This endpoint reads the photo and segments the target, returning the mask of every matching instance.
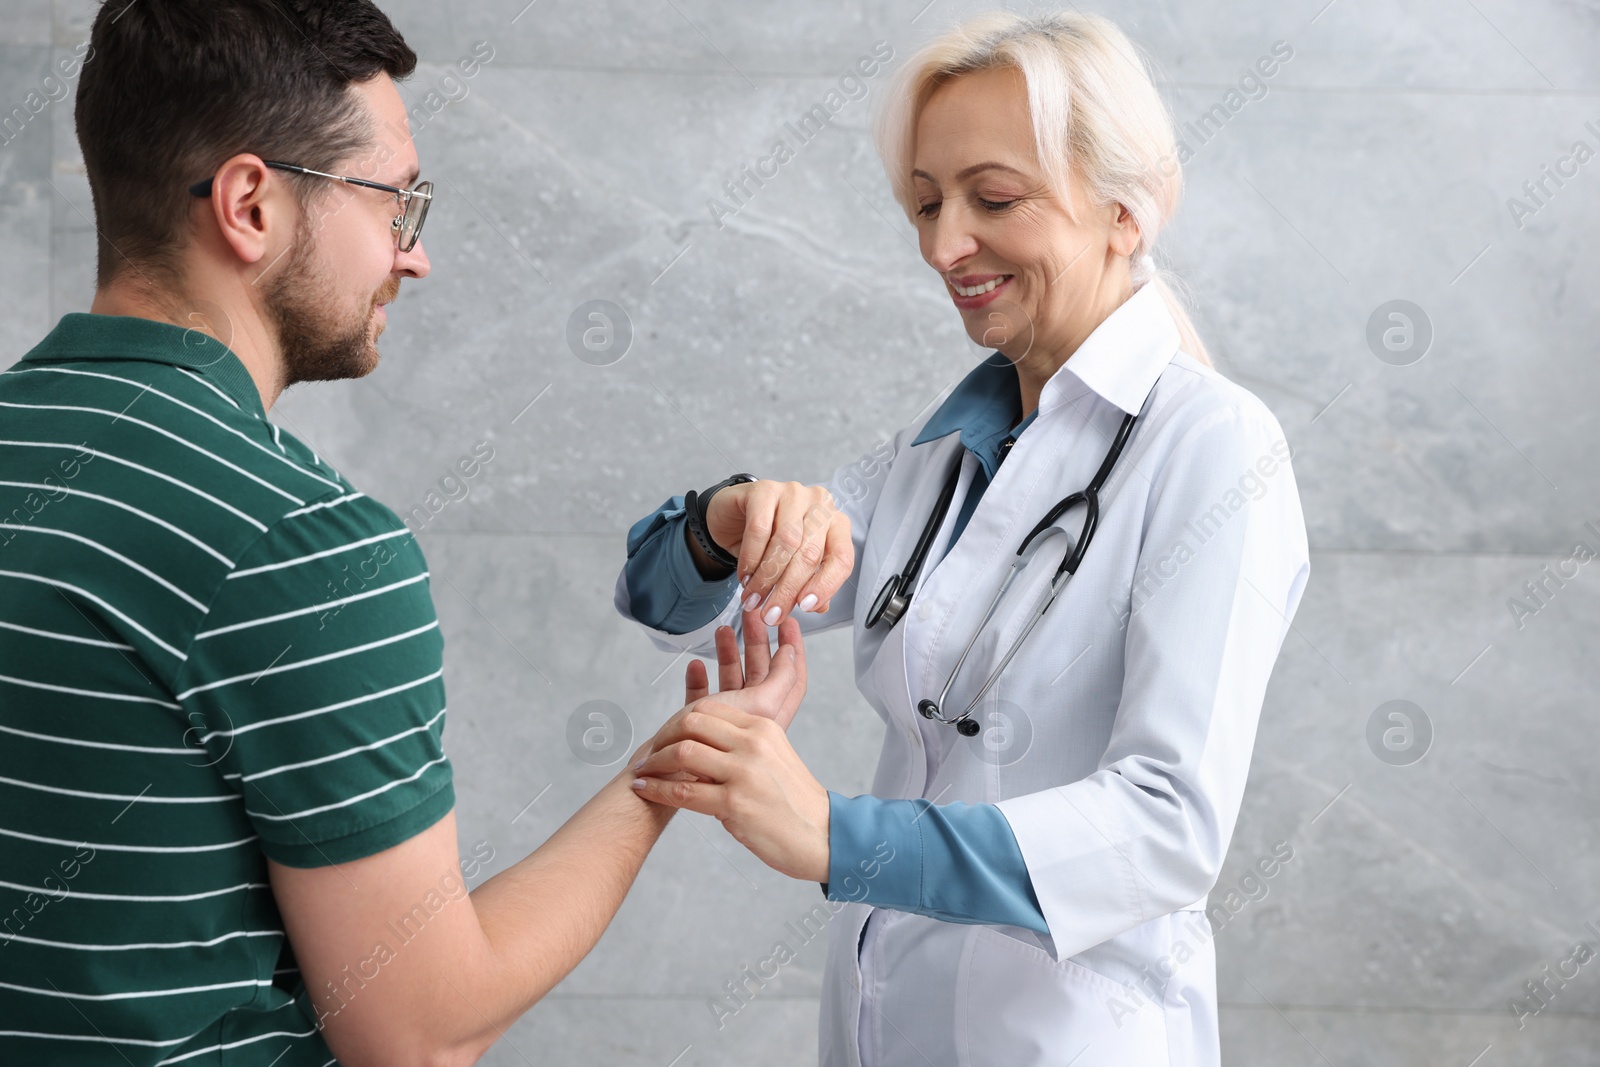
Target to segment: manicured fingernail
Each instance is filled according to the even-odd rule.
[[[633,769],[638,770],[645,764],[647,758],[642,758],[633,765]]]
[[[761,599],[759,595],[755,593],[751,593],[743,602],[743,609],[746,611],[754,610],[760,603]]]
[[[803,598],[799,605],[800,611],[809,612],[815,607],[818,602],[818,598],[816,594],[809,594]]]
[[[770,627],[777,624],[781,615],[780,607],[774,606],[767,611],[763,618],[764,623]]]
[[[641,778],[635,778],[632,783],[632,787],[636,789],[643,789],[646,785],[646,781]]]

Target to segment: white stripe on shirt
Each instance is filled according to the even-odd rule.
[[[410,735],[430,730],[435,722],[446,714],[446,708],[442,708],[424,724],[412,727],[379,741],[297,763],[282,765],[243,776],[242,781],[247,783],[276,774],[329,762],[362,752],[373,751]]]
[[[327,610],[407,586],[428,578],[430,573],[425,570],[422,574],[387,585],[374,590],[366,591],[352,596],[278,614],[229,625],[196,634],[195,641],[239,630],[267,624],[298,616]]]
[[[216,737],[237,736],[260,728],[285,723],[332,712],[387,697],[438,679],[442,676],[442,668],[420,678],[373,693],[308,710],[248,724],[234,729],[217,731],[205,734],[198,741],[202,745]],[[224,775],[224,779],[240,777],[237,775]]]
[[[175,1039],[157,1040],[126,1038],[112,1038],[101,1035],[62,1034],[13,1030],[0,1030],[0,1037],[17,1037],[64,1041],[81,1041],[111,1044],[125,1044],[159,1048],[175,1045],[180,1045],[192,1039],[195,1035]]]
[[[275,454],[269,449],[240,430],[231,426],[207,412],[146,383],[99,372],[91,372],[61,367],[45,366],[6,373],[57,373],[78,376],[96,377],[142,388],[141,393],[147,392],[161,397],[207,419],[218,427],[236,436],[271,458],[287,465],[301,474],[336,489],[343,487],[305,469],[282,452],[282,446],[279,442],[280,454]]]
[[[231,932],[205,941],[183,941],[166,943],[154,942],[123,944],[98,944],[65,942],[34,938],[19,934],[0,935],[6,941],[16,941],[46,947],[85,951],[111,951],[208,947],[241,937],[286,936],[285,932],[280,930],[254,931],[240,931]]]
[[[212,845],[186,846],[140,846],[107,844],[46,837],[0,828],[0,834],[47,844],[56,844],[72,848],[88,847],[96,851],[106,851],[153,854],[185,854],[224,850],[244,845],[259,840],[256,834],[239,840]]]
[[[209,381],[201,374],[181,365],[175,365],[177,369],[187,377],[209,389],[237,410],[243,410],[235,399]]]
[[[133,651],[133,645],[94,639],[48,631],[0,620],[0,628],[11,629],[44,637],[121,651]]]
[[[96,459],[106,459],[165,481],[196,495],[220,507],[249,524],[263,533],[268,527],[236,507],[177,478],[165,473],[132,461],[82,445],[60,442],[47,442],[0,440],[0,444],[21,447],[64,448],[91,453]]]
[[[179,754],[190,755],[197,754],[200,750],[196,748],[143,746],[90,740],[38,733],[0,725],[0,732],[22,736],[41,741],[112,750],[157,754]],[[163,705],[180,710],[180,704],[163,704]]]
[[[181,709],[179,704],[151,697],[139,696],[131,694],[105,692],[64,686],[18,678],[7,675],[0,674],[0,681],[32,688],[117,701],[147,703],[173,709]]]
[[[104,409],[77,405],[23,404],[0,401],[0,407],[28,410],[49,410],[74,411],[109,416],[115,421],[124,420],[151,430],[209,458],[257,483],[268,490],[300,505],[304,504],[303,500],[242,467],[195,444],[161,426],[121,413],[117,413]]]
[[[189,1052],[160,1061],[157,1067],[162,1067],[208,1053],[240,1047],[247,1044],[278,1037],[303,1038],[318,1033],[318,1028],[314,1027],[303,1033],[280,1031],[258,1035],[232,1042],[215,1045]]]
[[[228,580],[280,569],[321,558],[396,537],[411,535],[411,530],[403,529],[377,535],[336,547],[288,560],[235,571],[227,575]]]
[[[87,545],[120,562],[150,579],[202,612],[206,611],[206,605],[182,590],[172,583],[136,561],[92,539],[70,531],[47,527],[0,522],[0,528],[62,537]]]
[[[248,679],[257,679],[272,674],[277,674],[331,661],[392,644],[437,628],[438,620],[390,637],[331,653],[277,666],[271,666],[260,671],[242,674],[191,688],[176,696],[180,702],[198,693],[208,691]]]
[[[83,490],[22,482],[0,481],[0,485],[39,489],[49,492],[60,492],[96,500],[139,516],[170,531],[198,547],[223,563],[230,566],[234,563],[229,557],[207,545],[186,531],[154,515],[119,500]]]
[[[284,518],[296,517],[322,509],[363,498],[366,497],[364,493],[357,491],[330,500],[314,503],[298,509],[285,513]]]
[[[239,988],[260,988],[272,985],[272,980],[268,978],[159,990],[137,991],[96,994],[64,992],[58,989],[45,989],[0,981],[0,989],[9,989],[24,993],[74,1000],[97,1001],[115,1001],[170,996]]]
[[[270,889],[270,883],[245,883],[218,889],[189,894],[167,895],[138,895],[95,893],[72,888],[69,895],[81,899],[148,903],[163,902],[184,902],[220,896],[240,890],[261,889]],[[0,880],[0,887],[44,895],[59,893],[59,889],[52,889]]]
[[[48,785],[0,776],[0,783],[49,793],[128,803],[188,804],[193,803],[212,803],[243,799],[239,794],[227,794],[218,796],[180,797],[153,796],[146,794],[130,795],[93,792]]]
[[[288,814],[270,815],[252,812],[252,816],[257,819],[272,821],[285,821],[338,809],[369,799],[401,785],[407,784],[418,779],[430,768],[446,761],[448,757],[442,756],[424,764],[414,773],[404,778],[391,781],[382,786],[339,802],[299,811]]]
[[[157,637],[149,630],[99,597],[79,587],[60,580],[34,574],[4,570],[0,570],[0,577],[12,577],[21,580],[34,581],[71,591],[93,602],[134,628],[158,646],[172,655],[181,662],[187,660],[187,655]]]

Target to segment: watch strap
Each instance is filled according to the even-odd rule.
[[[753,482],[757,480],[754,476],[740,472],[700,492],[690,490],[685,496],[685,508],[686,522],[689,532],[701,549],[709,558],[723,566],[732,569],[737,567],[738,557],[727,552],[711,538],[706,528],[706,512],[715,493],[731,485]]]

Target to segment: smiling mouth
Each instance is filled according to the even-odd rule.
[[[962,286],[949,279],[950,287],[959,295],[965,297],[976,297],[992,291],[1000,285],[1011,279],[1012,275],[999,275],[978,286]]]

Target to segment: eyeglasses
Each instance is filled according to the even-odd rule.
[[[348,184],[383,191],[395,195],[400,204],[400,213],[392,220],[391,227],[396,236],[398,251],[410,252],[416,245],[431,202],[433,185],[432,181],[420,181],[410,189],[404,189],[360,178],[330,174],[291,164],[273,161],[263,161],[266,167],[303,174],[322,177]],[[213,193],[213,179],[209,178],[189,186],[190,194],[200,198],[209,198]]]

